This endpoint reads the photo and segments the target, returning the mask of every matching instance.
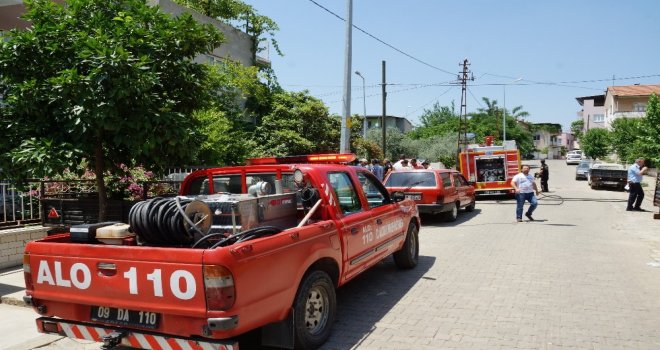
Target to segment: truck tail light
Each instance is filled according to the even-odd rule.
[[[205,289],[207,301],[207,306],[209,310],[222,311],[228,310],[234,305],[235,299],[235,290],[233,276],[229,270],[226,267],[217,265],[204,265],[204,275]]]
[[[23,266],[24,278],[27,291],[28,290],[34,290],[34,285],[33,287],[32,279],[30,261],[30,255],[28,254],[24,254],[23,259]]]

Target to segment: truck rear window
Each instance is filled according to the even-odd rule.
[[[412,188],[419,187],[436,187],[436,178],[434,172],[395,172],[391,173],[385,184],[386,187],[408,187]]]

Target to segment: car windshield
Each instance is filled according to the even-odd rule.
[[[435,187],[436,185],[436,179],[433,172],[395,172],[391,173],[385,184],[386,187]]]
[[[578,168],[581,169],[587,169],[589,168],[589,164],[587,163],[583,163],[579,164]]]

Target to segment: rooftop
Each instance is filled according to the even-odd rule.
[[[614,96],[648,96],[654,93],[660,96],[660,85],[630,85],[628,86],[612,86],[608,87],[607,92]]]

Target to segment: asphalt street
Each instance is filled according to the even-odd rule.
[[[330,339],[322,349],[660,349],[660,233],[660,220],[654,220],[652,212],[625,212],[627,193],[590,189],[584,181],[574,181],[575,166],[566,166],[563,161],[548,161],[550,168],[550,194],[541,197],[534,221],[515,222],[515,201],[503,199],[479,200],[473,213],[460,213],[457,222],[449,223],[433,217],[423,217],[423,227],[420,233],[420,263],[414,270],[398,270],[389,258],[338,290],[338,316]],[[32,310],[15,306],[0,305],[0,333],[17,334],[17,328],[34,327]],[[40,349],[96,349],[99,345],[63,339],[42,342]],[[31,349],[37,336],[34,332],[10,343],[0,343],[0,348]],[[657,212],[648,195],[643,205],[645,209]]]

